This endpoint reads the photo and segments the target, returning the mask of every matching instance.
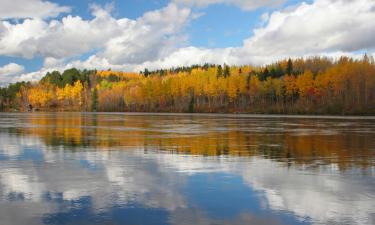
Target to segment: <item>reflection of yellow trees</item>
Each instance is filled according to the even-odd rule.
[[[31,128],[22,128],[22,132],[39,136],[49,145],[62,145],[69,149],[75,149],[71,146],[88,146],[92,148],[105,150],[113,148],[119,149],[124,148],[138,148],[146,150],[159,150],[184,154],[212,156],[222,155],[239,156],[259,156],[282,161],[310,165],[335,163],[342,169],[355,165],[365,166],[374,166],[374,136],[369,134],[365,135],[356,135],[352,133],[336,133],[326,134],[321,130],[314,128],[312,132],[306,135],[300,135],[300,131],[292,131],[295,127],[289,131],[274,133],[270,130],[259,131],[256,124],[247,126],[248,130],[241,131],[241,122],[231,124],[221,131],[210,130],[210,128],[219,126],[220,121],[209,121],[202,124],[203,128],[191,133],[187,132],[178,133],[178,129],[186,127],[180,120],[168,121],[178,125],[176,131],[163,128],[164,123],[159,124],[159,117],[152,119],[147,119],[143,116],[125,117],[101,114],[95,115],[63,114],[44,116],[31,116],[28,122],[32,125]],[[305,123],[313,128],[312,121]]]
[[[83,125],[82,117],[74,114],[67,113],[62,116],[51,115],[47,116],[35,116],[30,117],[28,122],[33,126],[25,130],[28,132],[43,137],[47,144],[56,145],[65,145],[63,144],[72,145],[82,145],[82,135],[84,135],[80,126]]]

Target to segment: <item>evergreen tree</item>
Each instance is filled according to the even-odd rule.
[[[217,69],[217,78],[221,77],[223,74],[223,70],[221,65],[219,65]]]
[[[145,67],[143,74],[145,77],[148,77],[150,74],[149,70],[146,68]]]
[[[279,78],[283,76],[284,74],[284,72],[281,66],[279,65],[281,64],[275,64],[277,65],[273,65],[270,70],[269,73],[269,75],[273,78]]]
[[[269,75],[270,77],[270,73],[267,67],[264,69],[264,70],[259,73],[259,80],[262,81],[266,80]]]
[[[224,77],[226,78],[230,76],[230,67],[228,65],[224,64]]]
[[[81,75],[79,71],[75,68],[70,69],[66,70],[65,70],[62,75],[62,87],[63,87],[67,84],[73,85],[76,81],[81,80]]]
[[[96,112],[98,108],[98,97],[97,88],[95,88],[92,90],[91,99],[92,97],[91,104],[91,110],[94,112]]]
[[[55,71],[51,72],[47,72],[47,74],[43,77],[41,81],[45,83],[49,83],[60,87],[62,86],[62,77],[60,73],[61,72]]]
[[[290,75],[293,73],[293,64],[291,59],[289,57],[287,64],[286,72],[289,76]]]

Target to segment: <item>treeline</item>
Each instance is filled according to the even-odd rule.
[[[16,101],[16,99],[17,95],[21,89],[21,87],[23,88],[31,86],[31,83],[29,82],[18,82],[16,83],[7,85],[9,86],[7,87],[0,87],[0,110],[2,111],[19,108],[20,105],[18,103],[20,102]]]
[[[107,70],[103,71],[69,69],[62,73],[55,71],[48,73],[37,83],[19,83],[10,85],[0,90],[0,105],[2,110],[10,110],[77,111],[184,112],[219,112],[242,113],[272,113],[295,114],[375,114],[375,64],[373,58],[365,55],[361,60],[345,57],[335,60],[324,57],[301,58],[284,60],[268,65],[260,67],[246,65],[242,66],[217,65],[207,64],[153,71],[145,70],[139,73],[130,73]]]

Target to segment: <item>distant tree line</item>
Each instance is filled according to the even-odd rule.
[[[151,71],[147,69],[139,73],[133,73],[108,70],[102,71],[69,69],[61,73],[57,71],[49,72],[37,83],[19,82],[0,89],[0,106],[2,111],[16,110],[77,111],[113,111],[178,112],[219,112],[242,113],[325,114],[375,114],[375,66],[373,58],[366,55],[360,60],[345,57],[335,60],[323,57],[288,59],[264,66],[237,66],[206,64],[187,67],[179,67]]]

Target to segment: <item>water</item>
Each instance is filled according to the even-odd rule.
[[[375,224],[375,117],[292,117],[227,115],[117,114],[40,113],[30,114],[0,114],[0,225],[35,224],[235,224]]]

